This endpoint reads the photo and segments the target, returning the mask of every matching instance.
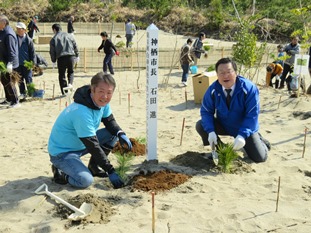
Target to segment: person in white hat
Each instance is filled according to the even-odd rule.
[[[26,95],[25,80],[27,85],[31,83],[32,83],[32,69],[28,69],[24,64],[25,61],[30,62],[32,61],[34,65],[35,63],[35,51],[33,42],[31,38],[27,35],[26,30],[26,26],[23,22],[19,22],[16,24],[17,38],[18,42],[19,66],[16,71],[20,74],[21,78],[21,79],[19,83],[20,97],[19,96],[20,101],[26,99],[27,93]]]

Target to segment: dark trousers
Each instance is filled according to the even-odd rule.
[[[255,132],[247,138],[245,139],[246,143],[244,147],[244,149],[249,158],[255,162],[262,162],[266,161],[267,157],[268,149],[264,142],[263,141],[261,135],[257,132]],[[208,138],[208,133],[203,129],[201,120],[199,120],[196,124],[196,129],[198,133],[201,137],[203,142],[204,147],[205,146],[209,145]],[[230,136],[223,128],[219,122],[215,118],[215,131],[216,135],[228,135]],[[219,136],[218,138],[218,142],[220,142]]]
[[[182,64],[181,66],[183,71],[182,76],[182,82],[187,82],[187,80],[189,72],[189,64]]]
[[[280,78],[281,80],[280,84],[280,88],[284,88],[285,81],[287,77],[288,74],[293,72],[293,68],[290,68],[292,67],[288,64],[284,63],[284,67],[282,75]]]
[[[103,61],[103,70],[106,74],[107,70],[108,67],[110,72],[113,76],[114,72],[112,64],[112,59],[113,55],[111,52],[110,54],[106,54],[106,55]]]
[[[74,62],[75,56],[71,55],[69,56],[63,56],[57,59],[57,63],[59,76],[59,83],[62,95],[63,94],[64,94],[63,88],[68,86],[68,84],[73,84],[74,78]],[[68,83],[67,83],[66,76],[66,69],[67,71],[67,72]]]
[[[131,43],[133,38],[133,34],[126,34],[126,48],[131,47]]]
[[[32,70],[28,70],[25,66],[21,65],[17,68],[17,72],[20,74],[21,78],[19,84],[20,95],[21,94],[26,94],[26,90],[25,83],[26,81],[26,84],[32,83]]]
[[[9,74],[10,73],[1,73],[1,82],[4,87],[6,101],[11,102],[11,104],[14,104],[18,102],[18,98],[17,91],[15,85],[15,83],[13,83]]]

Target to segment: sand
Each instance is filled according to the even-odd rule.
[[[239,152],[240,159],[251,168],[232,174],[219,173],[209,169],[211,162],[203,155],[212,153],[209,147],[203,147],[194,125],[200,117],[200,104],[195,104],[191,76],[190,74],[187,88],[181,86],[181,68],[173,70],[166,89],[162,83],[163,78],[168,74],[170,70],[159,70],[157,153],[159,165],[151,165],[148,169],[159,170],[168,169],[191,177],[185,182],[172,189],[156,193],[154,210],[155,218],[155,232],[163,233],[248,232],[311,232],[311,207],[310,130],[305,131],[310,125],[310,96],[302,95],[298,98],[290,98],[286,90],[276,90],[259,85],[261,98],[260,133],[271,142],[272,147],[267,161],[259,164],[253,163],[244,156],[243,152]],[[46,91],[43,99],[29,99],[18,108],[10,109],[0,108],[1,137],[0,158],[1,162],[0,193],[0,232],[80,232],[141,233],[152,232],[152,205],[150,192],[136,190],[130,185],[118,190],[113,189],[106,178],[96,178],[93,185],[84,190],[74,189],[68,185],[62,186],[52,182],[51,165],[47,150],[47,144],[50,131],[56,118],[69,102],[69,98],[57,98],[60,94],[56,70],[46,70],[43,76],[33,78],[35,84]],[[130,138],[146,138],[146,115],[145,70],[142,70],[138,90],[136,86],[138,71],[118,71],[115,75],[117,87],[111,103],[114,114],[118,122]],[[71,200],[78,195],[85,198],[91,195],[90,202],[99,204],[94,207],[96,217],[101,216],[101,222],[98,218],[74,223],[61,217],[57,212],[56,203],[49,198],[44,199],[44,195],[37,195],[33,192],[43,183],[47,184],[50,191],[66,200]],[[76,73],[74,87],[78,87],[88,83],[96,71],[88,73]],[[146,155],[134,157],[129,175],[136,174],[146,159]],[[181,156],[201,159],[199,163],[179,164],[175,163]],[[116,156],[112,153],[109,157],[112,163],[117,166]],[[182,145],[180,145],[183,119],[185,120]],[[263,84],[265,77],[262,71],[258,84]],[[280,178],[280,185],[278,207],[277,202],[278,184]],[[4,96],[3,89],[0,89],[0,101]],[[82,160],[88,162],[89,154]],[[226,137],[227,142],[234,139]],[[184,99],[187,91],[187,103]],[[127,100],[130,93],[130,105]],[[55,91],[53,100],[53,84]],[[101,211],[96,212],[100,205]],[[308,85],[311,80],[307,77]]]

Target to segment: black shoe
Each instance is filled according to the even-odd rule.
[[[88,168],[90,171],[93,177],[102,177],[100,178],[108,177],[108,175],[105,171],[101,169],[96,165],[90,162],[88,166]]]
[[[53,180],[54,182],[60,184],[62,184],[63,185],[68,183],[68,174],[67,176],[64,172],[57,168],[53,165],[52,164]]]

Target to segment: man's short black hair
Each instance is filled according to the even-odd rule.
[[[194,41],[190,38],[187,39],[187,44],[192,43]]]
[[[205,35],[205,33],[204,32],[200,32],[199,37],[204,37]]]
[[[60,25],[61,24],[53,24],[52,26],[52,30],[55,30],[57,32],[61,31],[62,29]]]
[[[221,64],[226,64],[231,63],[233,68],[236,73],[237,71],[237,65],[235,61],[231,58],[227,57],[228,58],[222,58],[219,60],[217,62],[215,66],[216,72],[218,71],[218,66]]]
[[[108,36],[107,32],[102,32],[101,31],[100,36],[104,37],[108,37]]]

